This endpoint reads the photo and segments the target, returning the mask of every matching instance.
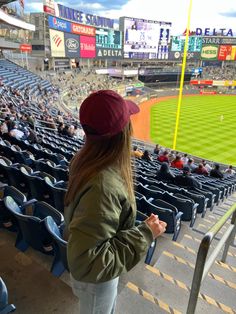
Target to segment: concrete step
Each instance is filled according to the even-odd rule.
[[[209,303],[223,309],[225,306],[236,311],[236,304],[235,299],[236,291],[236,287],[235,283],[230,282],[229,284],[224,280],[220,276],[220,281],[218,276],[214,275],[210,275],[205,278],[202,284],[201,289],[202,298],[209,301]],[[187,263],[175,256],[167,252],[163,252],[163,253],[155,267],[162,273],[168,274],[172,279],[170,280],[180,281],[184,284],[190,289],[192,283],[193,273],[193,269],[191,264]]]
[[[176,313],[181,313],[175,309],[173,309],[163,301],[153,296],[148,292],[141,289],[130,281],[127,285],[118,296],[117,299],[116,314],[154,314],[159,313],[157,314]]]
[[[187,246],[191,248],[197,253],[198,250],[203,236],[198,233],[196,233],[195,236],[189,235],[190,234],[185,234],[182,239],[181,242],[182,245]],[[236,248],[232,246],[231,245],[228,252],[228,256],[235,257],[236,259]],[[217,240],[212,243],[212,247],[214,247],[217,245],[218,241],[219,240]],[[219,257],[221,256],[220,254]]]
[[[124,313],[130,314],[134,313],[141,314],[145,313],[159,313],[159,307],[169,313],[176,313],[176,311],[183,313],[186,313],[190,290],[182,280],[176,280],[167,273],[160,272],[154,267],[148,265],[141,270],[137,267],[128,273],[129,281],[119,296],[118,301],[118,308],[123,309]],[[205,312],[214,314],[217,313],[223,313],[222,309],[214,304],[214,300],[209,298],[207,303],[207,297],[200,296],[196,313],[205,313]],[[144,309],[142,305],[138,305],[140,301],[140,296],[152,303],[151,310],[147,309]],[[127,291],[127,288],[131,290],[133,294],[131,300],[133,307],[129,304],[124,305],[124,303],[130,302],[128,297],[131,293]],[[153,312],[153,306],[154,302],[157,305],[155,311]],[[149,306],[146,303],[145,301],[145,306]],[[137,297],[133,297],[135,293]]]
[[[164,251],[158,260],[154,267],[159,267],[159,261],[163,254],[170,257],[171,258],[176,260],[180,263],[184,265],[186,265],[193,269],[195,268],[195,265],[197,256],[197,252],[195,249],[194,251],[192,247],[186,247],[180,243],[178,243],[172,242],[169,246],[168,251]],[[213,264],[213,265],[210,271],[214,276],[218,276],[230,282],[236,282],[234,279],[232,280],[235,276],[235,267],[232,266],[227,263],[223,263],[218,260]]]

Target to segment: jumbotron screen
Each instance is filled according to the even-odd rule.
[[[202,44],[202,38],[198,36],[191,36],[189,37],[188,46],[188,51],[191,52],[201,52]],[[185,40],[185,36],[174,36],[172,37],[171,46],[171,51],[179,52],[183,52],[184,50]]]
[[[169,49],[168,45],[170,41],[170,37],[171,23],[167,22],[160,22],[156,21],[133,18],[128,17],[124,17],[120,19],[121,29],[125,30],[124,31],[124,58],[135,59],[168,59],[168,53]]]

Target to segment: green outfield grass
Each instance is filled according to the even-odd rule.
[[[222,96],[218,95],[204,96],[184,96],[182,102],[178,135],[177,142],[177,150],[198,156],[204,158],[236,166],[236,96]],[[165,100],[151,107],[151,139],[154,143],[158,143],[164,147],[172,148],[177,106],[177,98]],[[223,121],[221,117],[223,114]]]

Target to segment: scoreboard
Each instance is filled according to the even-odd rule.
[[[202,38],[198,36],[191,36],[189,37],[188,48],[188,52],[201,52],[202,44]],[[184,50],[185,40],[185,36],[173,36],[172,38],[171,47],[171,51],[179,52],[183,52]]]
[[[171,23],[167,22],[161,22],[157,21],[134,18],[128,17],[121,17],[120,20],[120,29],[124,31],[124,58],[135,59],[168,59],[168,55],[170,39]]]

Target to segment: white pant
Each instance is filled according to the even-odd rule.
[[[95,284],[91,283],[81,282],[74,279],[71,274],[72,288],[73,292],[79,299],[79,314],[115,314],[115,308],[117,293],[117,289],[118,285],[119,277],[109,281]]]

